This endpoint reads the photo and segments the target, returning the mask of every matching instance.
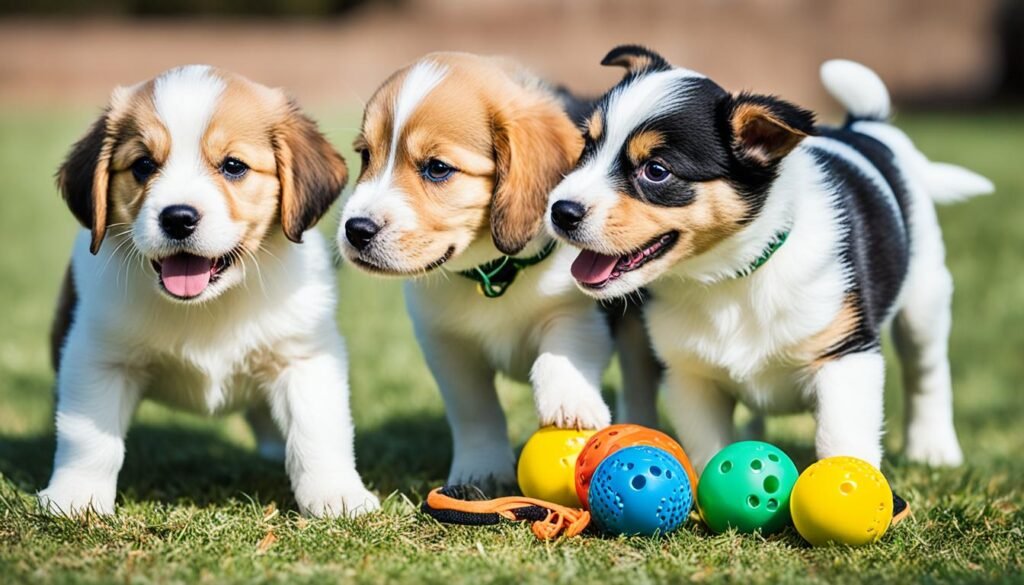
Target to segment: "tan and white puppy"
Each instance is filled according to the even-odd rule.
[[[575,252],[560,247],[545,255],[552,240],[541,229],[547,194],[574,163],[582,148],[582,136],[567,111],[575,106],[571,99],[508,60],[457,53],[434,53],[392,75],[369,101],[355,149],[362,154],[362,170],[355,190],[344,208],[337,243],[347,260],[373,274],[411,277],[405,288],[407,306],[421,347],[442,393],[454,438],[454,458],[448,482],[485,484],[499,489],[515,483],[514,458],[494,384],[496,372],[532,383],[540,424],[597,429],[608,424],[611,415],[600,394],[600,380],[613,348],[607,320],[596,304],[577,291],[568,269]],[[503,274],[497,295],[483,296],[466,272],[506,257],[515,270]]]
[[[300,511],[313,516],[361,513],[379,506],[376,497],[366,490],[355,468],[344,343],[335,325],[336,295],[331,257],[321,236],[312,227],[338,196],[348,177],[344,161],[284,93],[204,65],[172,69],[145,83],[115,90],[107,110],[70,152],[58,174],[58,183],[69,208],[85,228],[78,236],[64,283],[52,338],[58,390],[56,418],[57,442],[54,471],[48,487],[39,494],[42,505],[53,513],[72,515],[90,509],[105,514],[114,512],[117,477],[124,458],[124,437],[140,399],[149,398],[181,408],[215,415],[246,407],[263,455],[284,458]]]

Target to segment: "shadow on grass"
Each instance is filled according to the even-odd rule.
[[[259,502],[276,501],[279,505],[295,508],[289,481],[282,463],[265,460],[254,451],[231,441],[214,431],[183,426],[139,424],[132,428],[127,439],[125,463],[119,476],[118,490],[126,499],[203,506],[222,503],[233,498],[252,498]],[[356,440],[357,462],[364,481],[384,496],[395,491],[423,494],[443,481],[451,458],[451,439],[444,417],[407,416],[393,418],[376,427],[361,429]],[[54,437],[48,434],[25,437],[0,436],[0,472],[23,492],[32,493],[44,488],[51,472],[55,444]]]

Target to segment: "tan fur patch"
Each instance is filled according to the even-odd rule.
[[[731,123],[738,146],[749,156],[763,162],[779,160],[793,150],[806,135],[804,132],[793,128],[778,118],[765,105],[752,103],[742,103],[733,113]]]
[[[590,117],[587,123],[587,128],[588,136],[595,142],[600,140],[604,130],[604,123],[603,114],[600,109],[596,109]]]
[[[236,77],[225,74],[226,85],[202,140],[202,152],[212,177],[216,177],[232,220],[246,226],[241,245],[251,251],[255,251],[278,216],[280,185],[274,146],[272,139],[274,128],[286,114],[287,102],[280,93]],[[250,169],[242,179],[233,181],[224,177],[218,170],[227,157],[235,158],[245,163]]]
[[[748,210],[746,202],[723,180],[695,184],[696,196],[693,202],[688,205],[677,207],[654,206],[624,194],[618,195],[618,202],[609,215],[603,227],[602,237],[611,249],[619,253],[626,253],[637,250],[662,234],[677,230],[679,234],[678,242],[666,255],[672,264],[700,254],[739,230]]]
[[[659,132],[649,130],[636,133],[629,141],[627,147],[627,153],[634,165],[638,164],[649,158],[653,150],[661,146],[665,143],[665,137]]]
[[[651,67],[653,62],[651,56],[630,53],[621,55],[617,59],[605,62],[605,65],[625,67],[629,72],[641,71]]]
[[[832,359],[827,354],[854,333],[855,333],[860,323],[861,315],[855,294],[848,294],[839,311],[827,327],[798,346],[794,353],[798,359],[811,364],[811,369],[817,369]]]

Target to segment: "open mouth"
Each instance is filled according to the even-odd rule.
[[[678,239],[678,232],[673,231],[657,237],[638,250],[621,256],[614,256],[602,254],[591,250],[582,250],[572,265],[571,270],[572,275],[582,286],[593,289],[601,289],[628,272],[635,271],[651,261],[661,256],[673,247]]]
[[[199,296],[212,284],[216,282],[224,271],[231,265],[232,254],[216,258],[208,258],[186,253],[179,253],[159,260],[152,260],[151,263],[159,278],[162,288],[173,297],[184,300],[190,300]]]
[[[446,252],[441,257],[425,266],[421,269],[412,271],[402,271],[382,267],[358,257],[354,258],[355,263],[364,268],[372,272],[390,275],[394,275],[413,276],[427,273],[439,267],[451,259],[455,251],[455,246],[449,246]]]

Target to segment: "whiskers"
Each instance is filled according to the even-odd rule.
[[[121,275],[123,270],[125,277],[122,290],[126,296],[128,292],[128,282],[132,263],[138,261],[141,269],[145,270],[146,259],[138,249],[133,245],[134,228],[131,224],[123,222],[109,225],[107,229],[125,226],[127,227],[115,233],[109,233],[108,237],[115,246],[101,268],[99,273],[101,277],[106,271],[112,259],[116,257],[118,260],[115,284],[121,287]]]

